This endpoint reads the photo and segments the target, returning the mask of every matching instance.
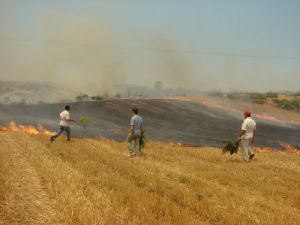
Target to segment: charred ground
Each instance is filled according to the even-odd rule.
[[[139,108],[144,120],[147,133],[147,138],[154,140],[172,142],[182,142],[194,145],[216,146],[220,146],[224,140],[231,139],[236,137],[241,125],[242,119],[231,113],[194,102],[177,99],[116,99],[93,102],[82,102],[72,103],[72,114],[73,118],[78,119],[82,116],[89,116],[91,123],[87,129],[74,125],[72,131],[75,136],[82,136],[93,137],[100,136],[117,140],[124,140],[127,133],[129,118],[131,115],[131,108],[135,106]],[[43,104],[39,105],[5,105],[0,107],[0,122],[3,126],[10,121],[14,120],[19,124],[41,124],[48,129],[52,130],[56,130],[58,125],[58,114],[63,108],[65,104]],[[280,147],[279,142],[284,142],[295,146],[299,146],[299,140],[300,126],[294,125],[283,125],[267,122],[262,120],[258,120],[258,136],[256,145],[276,148]]]

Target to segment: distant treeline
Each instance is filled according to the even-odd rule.
[[[296,93],[286,92],[281,93],[271,92],[264,93],[254,92],[231,92],[227,93],[221,92],[211,92],[210,91],[209,96],[218,97],[225,97],[229,99],[236,100],[240,100],[253,103],[259,104],[263,104],[270,103],[275,105],[283,109],[296,111],[300,112],[300,92]]]

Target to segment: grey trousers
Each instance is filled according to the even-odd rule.
[[[130,153],[133,153],[138,154],[140,151],[139,141],[140,135],[134,135],[128,134],[127,139],[126,138],[128,148]]]
[[[60,126],[60,131],[59,129],[58,133],[51,137],[51,141],[55,141],[55,139],[59,137],[63,132],[66,132],[68,142],[69,140],[70,142],[71,135],[71,131],[70,127]]]

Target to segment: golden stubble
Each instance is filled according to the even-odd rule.
[[[53,216],[48,218],[64,224],[193,224],[298,224],[300,207],[299,196],[299,184],[300,158],[292,155],[280,154],[259,153],[251,163],[244,163],[241,159],[241,155],[232,156],[226,155],[221,155],[221,150],[213,148],[188,148],[154,142],[147,143],[147,147],[141,156],[132,159],[128,158],[126,144],[104,139],[97,140],[87,139],[75,139],[69,144],[62,138],[51,144],[46,136],[40,135],[34,136],[18,133],[0,133],[1,157],[15,151],[21,158],[15,158],[14,164],[1,165],[1,180],[6,180],[6,185],[1,185],[1,204],[4,210],[1,216],[9,220],[12,212],[6,209],[7,200],[4,196],[17,196],[16,189],[10,189],[8,185],[13,186],[17,176],[22,176],[26,179],[34,179],[33,185],[37,185],[39,191],[43,190],[43,198],[39,198],[48,208],[37,208],[36,214],[30,215],[30,211],[39,195],[34,195],[26,199],[28,206],[25,212],[15,211],[15,217],[24,216],[35,218],[50,209]],[[25,170],[31,167],[32,175],[14,167],[21,162]],[[29,194],[31,187],[28,183],[26,187]],[[10,179],[5,175],[11,174]],[[19,203],[14,201],[12,206]]]

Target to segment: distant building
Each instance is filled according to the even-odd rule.
[[[163,94],[163,83],[160,81],[156,81],[154,84],[154,95],[158,96],[162,96]]]
[[[157,93],[161,93],[163,89],[163,83],[160,81],[156,81],[154,84],[154,89]]]

